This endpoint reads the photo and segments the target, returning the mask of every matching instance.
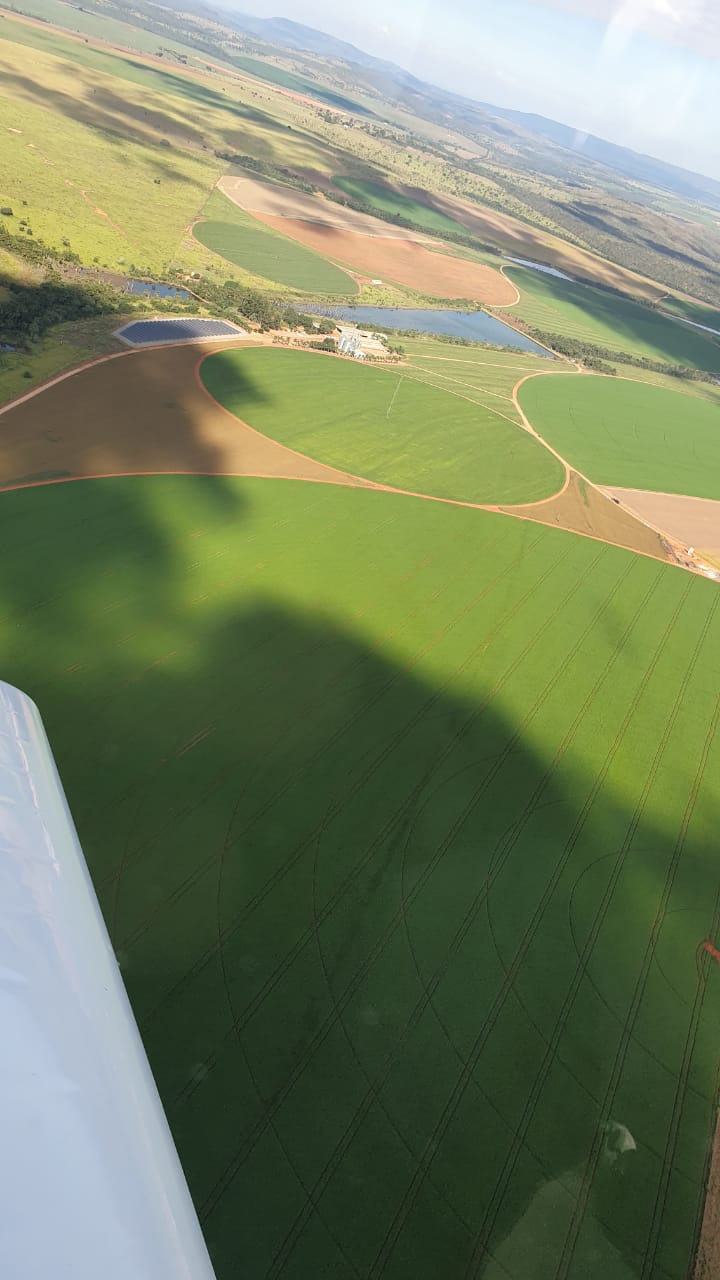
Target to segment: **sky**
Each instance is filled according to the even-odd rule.
[[[266,17],[286,17],[326,31],[375,55],[395,62],[422,78],[488,103],[537,113],[720,180],[720,0],[363,0],[359,5],[320,0],[224,0],[231,7]]]

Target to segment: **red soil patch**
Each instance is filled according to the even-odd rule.
[[[180,473],[248,475],[298,479],[343,484],[368,484],[306,457],[258,433],[218,405],[203,388],[196,377],[196,364],[214,348],[202,345],[139,351],[91,366],[2,412],[0,439],[0,489],[83,477],[151,473]]]
[[[516,289],[499,272],[482,264],[431,251],[416,241],[365,235],[322,224],[290,219],[256,212],[256,217],[266,225],[340,263],[387,282],[403,285],[425,294],[450,300],[465,299],[497,306],[509,305],[516,300]]]
[[[571,471],[567,485],[559,495],[539,503],[497,508],[502,512],[581,534],[670,563],[676,563],[674,556],[664,544],[659,534],[642,523],[629,512],[616,505],[606,495],[589,484],[575,472]]]
[[[268,215],[317,223],[367,235],[403,240],[413,240],[430,245],[438,243],[429,238],[401,227],[395,227],[377,218],[326,199],[324,195],[305,192],[280,184],[244,176],[225,176],[218,181],[217,188],[228,198],[239,207],[257,217]]]
[[[606,492],[617,497],[624,509],[647,521],[670,537],[707,554],[714,560],[720,559],[720,501],[641,490],[606,487]]]

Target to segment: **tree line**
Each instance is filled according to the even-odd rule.
[[[109,285],[89,280],[68,281],[54,268],[39,282],[28,284],[6,275],[0,277],[0,284],[7,296],[0,304],[0,342],[15,346],[27,346],[37,341],[52,327],[72,320],[147,308],[148,299],[132,297]],[[284,329],[302,330],[312,336],[321,338],[334,332],[335,322],[327,317],[306,314],[286,302],[230,280],[220,285],[204,277],[193,283],[195,295],[184,302],[151,298],[153,310],[174,312],[197,310],[197,299],[201,300],[210,312],[242,323],[257,324],[261,330]]]
[[[700,370],[679,364],[673,364],[643,356],[609,349],[577,339],[554,333],[548,333],[524,324],[523,329],[532,338],[560,354],[577,361],[598,372],[615,375],[617,371],[610,361],[690,381],[716,382],[718,375],[709,371]]]
[[[0,333],[2,341],[10,345],[23,346],[38,340],[53,326],[69,321],[121,311],[121,299],[117,292],[107,286],[96,284],[75,284],[66,282],[58,274],[51,274],[44,281],[31,285],[25,284],[6,276],[0,279],[4,290],[8,295],[0,304]]]

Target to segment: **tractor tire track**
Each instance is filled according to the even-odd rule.
[[[524,1110],[517,1141],[509,1153],[503,1173],[496,1186],[488,1217],[482,1227],[467,1272],[468,1277],[477,1275],[508,1187],[542,1092],[557,1055],[558,1048],[587,970],[589,960],[598,938],[646,804],[683,701],[683,696],[709,627],[707,621],[696,644],[693,659],[686,672],[686,677],[677,694],[626,832],[623,843],[617,854],[590,931],[580,954],[578,964],[555,1025],[549,1045],[534,1082]],[[682,611],[691,587],[689,582],[672,614],[615,739],[614,750],[618,748],[643,693],[657,665],[673,627]],[[601,1132],[600,1149],[604,1138],[604,1128]]]
[[[323,909],[322,923],[346,891],[350,883],[370,860],[375,852],[403,819],[408,807],[416,801],[434,772],[454,748],[458,740],[464,737],[495,696],[533,648],[554,618],[550,617],[501,676],[456,736],[446,744],[440,756],[428,766],[423,776],[385,824],[374,840],[359,866],[352,870]],[[401,922],[401,913],[398,911],[383,935],[374,946],[361,967],[338,1001],[338,1009],[344,1010]],[[287,955],[241,1016],[241,1025],[246,1025],[271,989],[283,975],[301,948],[296,945],[291,954]],[[293,1076],[287,1080],[276,1102],[279,1106],[291,1089],[312,1055],[334,1024],[331,1020],[321,1027],[315,1040],[308,1048],[301,1062],[297,1064]],[[203,1207],[203,1212],[210,1212],[249,1152],[242,1153],[247,1146],[247,1141],[219,1182],[215,1193],[210,1196]],[[432,873],[436,861],[426,867],[422,882],[418,884],[418,893]],[[513,608],[513,616],[538,585],[539,580]],[[178,1101],[187,1096],[198,1086],[194,1080],[178,1097]],[[508,619],[507,615],[496,624],[496,629],[500,629]],[[336,810],[345,806],[345,799],[333,807],[333,817]],[[312,928],[303,939],[303,946],[312,936]],[[250,1149],[258,1139],[249,1137]]]
[[[608,752],[602,769],[596,778],[530,923],[518,947],[506,979],[502,985],[474,1043],[464,1070],[459,1076],[438,1122],[429,1138],[415,1174],[369,1272],[369,1279],[379,1276],[392,1253],[403,1226],[414,1205],[428,1169],[461,1099],[470,1075],[479,1059],[514,983],[547,906],[577,841],[591,807],[600,789],[619,746],[624,728],[629,722],[651,673],[651,667],[645,673],[621,727]],[[654,579],[625,634],[625,639],[661,581],[662,569]],[[669,622],[656,651],[656,660],[671,628]],[[525,823],[531,811],[532,799],[527,806],[518,825]],[[495,876],[495,866],[489,875]]]
[[[565,659],[558,667],[555,673],[506,744],[504,749],[494,758],[492,767],[486,775],[460,819],[460,825],[465,821],[471,808],[478,803],[481,797],[516,747],[530,723],[562,676],[566,663]],[[400,907],[391,921],[391,929],[393,934],[400,923],[404,923],[407,934],[407,908],[419,895],[452,844],[457,828],[456,822],[440,845],[433,858],[427,865],[409,893],[403,893]],[[432,1002],[432,996],[420,974],[415,958],[423,994],[420,999],[419,1017]],[[406,1029],[396,1044],[392,1061],[387,1068],[389,1072],[407,1040]],[[292,1247],[304,1228],[308,1217],[306,1208],[302,1215],[302,1222],[297,1225],[295,1237]],[[414,822],[406,835],[403,850],[403,878],[405,859]],[[630,573],[632,566],[630,563],[615,585],[613,594]],[[563,608],[582,584],[578,581],[562,603]],[[373,1102],[380,1086],[376,1084],[370,1087],[374,1096],[366,1098],[369,1104]],[[329,1179],[330,1172],[327,1167],[321,1176],[324,1181]],[[552,619],[547,619],[540,632],[546,630]],[[577,648],[586,637],[585,631],[577,643]],[[435,770],[435,766],[427,772],[430,778]],[[293,1248],[289,1247],[285,1250],[288,1257]],[[424,794],[427,788],[423,783],[421,789]],[[602,553],[596,559],[596,564],[602,557]],[[448,967],[446,962],[443,971]],[[539,632],[534,639],[539,638]]]
[[[333,816],[337,816],[351,798],[355,797],[401,743],[406,740],[439,699],[447,696],[447,690],[492,642],[505,626],[554,572],[560,569],[566,558],[564,554],[546,569],[509,611],[503,614],[463,661],[388,741],[374,761],[353,783],[348,793],[333,805]],[[255,813],[243,829],[233,840],[233,844],[239,842],[301,776],[309,766],[319,762],[371,707],[378,703],[389,689],[430,652],[438,640],[445,638],[454,628],[505,575],[504,568],[451,622],[440,630],[429,643],[414,655],[411,663],[396,672],[350,720],[343,723],[301,767]],[[223,945],[227,944],[242,928],[245,922],[312,845],[318,830],[317,825],[296,846],[282,865],[276,869],[257,893],[247,901],[231,926],[223,932]],[[210,962],[216,953],[216,948],[212,947],[201,956],[172,989],[168,991],[150,1016]],[[474,711],[471,720],[483,712],[496,692],[502,687],[512,673],[508,668]],[[402,802],[388,825],[389,830],[416,796],[417,786]],[[217,859],[214,855],[193,874],[192,883]],[[352,879],[363,869],[364,861],[349,874]]]

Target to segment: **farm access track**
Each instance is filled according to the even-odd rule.
[[[278,478],[363,487],[425,500],[472,507],[565,530],[697,571],[674,538],[615,503],[606,492],[575,470],[537,433],[519,406],[517,393],[528,374],[517,382],[512,395],[521,422],[505,419],[534,436],[560,460],[566,476],[559,493],[535,503],[498,505],[475,503],[394,488],[317,461],[275,441],[237,418],[212,398],[199,380],[199,365],[207,355],[232,348],[270,345],[270,340],[244,338],[197,346],[184,344],[114,353],[68,371],[0,408],[4,420],[0,446],[0,491],[91,478],[152,474],[197,474]],[[76,379],[82,379],[83,415],[75,413],[79,389]],[[447,393],[471,401],[459,388],[447,386]],[[142,376],[128,378],[127,360],[137,362],[131,367]],[[307,358],[328,359],[327,354],[307,351]],[[414,377],[414,370],[404,370],[404,376]],[[235,426],[228,433],[228,416]]]

